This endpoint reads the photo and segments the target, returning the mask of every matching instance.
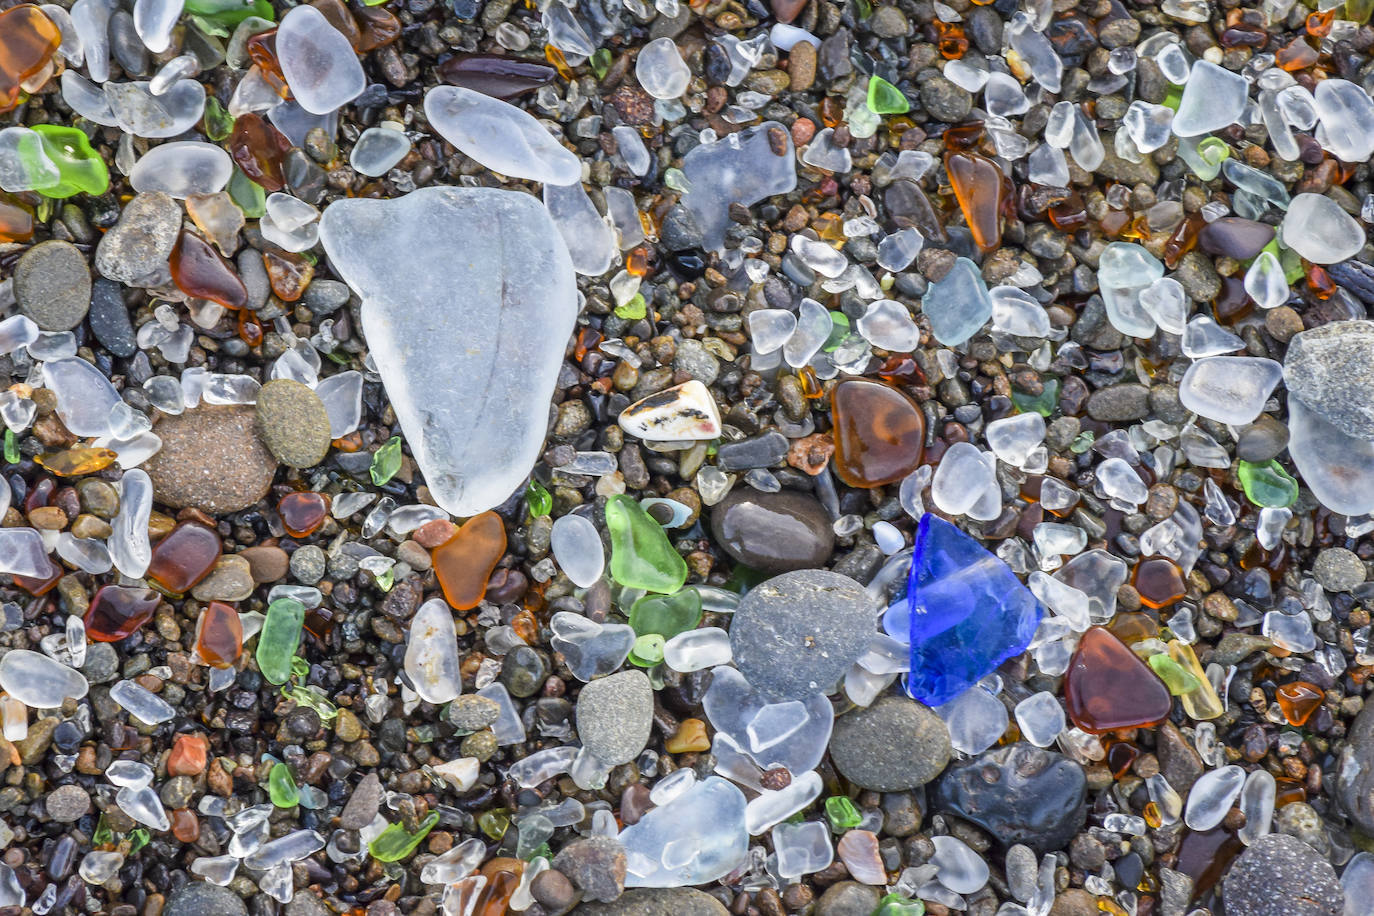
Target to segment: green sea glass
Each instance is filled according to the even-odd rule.
[[[1254,505],[1262,507],[1284,508],[1292,505],[1297,500],[1299,487],[1297,480],[1287,473],[1276,459],[1261,463],[1254,463],[1243,460],[1239,461],[1238,476],[1246,496]]]
[[[271,769],[269,775],[269,797],[275,807],[282,808],[290,808],[295,807],[299,804],[300,794],[289,767],[284,763],[276,763]]]
[[[615,495],[608,499],[605,510],[606,521],[612,544],[610,571],[615,581],[624,586],[664,594],[673,594],[681,590],[688,573],[686,562],[672,546],[663,528],[634,500],[624,495]]]
[[[910,109],[910,102],[899,89],[889,82],[879,76],[871,76],[868,87],[867,100],[867,107],[876,114],[906,114]]]
[[[42,138],[42,151],[58,169],[60,176],[58,184],[48,188],[39,189],[39,193],[51,198],[68,198],[80,193],[99,195],[105,193],[110,185],[108,170],[103,160],[91,145],[87,136],[79,129],[50,124],[36,124],[32,129]]]
[[[701,617],[702,607],[700,595],[696,589],[688,588],[671,595],[647,595],[634,602],[629,615],[629,623],[638,636],[655,634],[667,639],[686,631],[695,628]]]
[[[391,824],[375,837],[369,845],[369,851],[374,858],[383,862],[392,862],[397,861],[411,854],[439,821],[439,812],[432,812],[420,823],[415,833],[408,833],[400,822]]]
[[[257,642],[256,657],[262,676],[273,684],[284,684],[291,677],[293,656],[299,644],[306,611],[302,603],[292,598],[280,598],[270,604]]]

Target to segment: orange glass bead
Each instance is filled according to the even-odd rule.
[[[62,567],[49,558],[45,558],[49,564],[49,574],[44,577],[30,577],[17,575],[13,576],[15,585],[23,589],[36,597],[44,595],[54,587],[64,574]]]
[[[1320,265],[1314,264],[1306,264],[1305,275],[1309,288],[1319,300],[1327,300],[1334,294],[1337,288],[1328,271]]]
[[[33,234],[33,213],[24,207],[0,198],[0,243],[24,242],[30,240]]]
[[[538,624],[533,614],[527,610],[521,610],[511,621],[510,626],[517,635],[528,644],[532,645],[536,642],[538,630]]]
[[[1085,632],[1066,672],[1064,686],[1067,711],[1074,724],[1087,733],[1101,733],[1114,730],[1157,725],[1167,717],[1172,707],[1172,698],[1166,686],[1130,648],[1104,627],[1092,627]]]
[[[254,312],[249,309],[240,309],[237,314],[237,332],[240,339],[249,347],[255,347],[260,345],[264,338],[264,328]]]
[[[947,151],[962,151],[973,150],[982,143],[986,136],[985,122],[979,120],[953,126],[944,131],[941,137],[943,143]]]
[[[276,28],[251,35],[245,42],[244,48],[249,58],[269,85],[284,98],[290,93],[276,51]]]
[[[468,520],[451,539],[433,551],[433,565],[446,601],[456,610],[466,610],[476,607],[481,601],[493,570],[504,554],[507,546],[506,534],[502,520],[494,511],[487,511]]]
[[[494,872],[490,877],[487,884],[478,897],[471,916],[505,916],[511,899],[520,884],[520,873],[523,868],[512,871],[503,870]]]
[[[1076,191],[1071,191],[1067,196],[1049,208],[1048,213],[1051,223],[1057,228],[1066,232],[1071,232],[1084,227],[1089,222],[1085,204],[1081,195]]]
[[[290,141],[259,114],[250,112],[238,117],[226,145],[232,158],[246,176],[269,192],[282,190],[285,185],[283,166],[284,158],[291,148]]]
[[[844,219],[837,213],[824,213],[817,217],[811,224],[821,239],[835,243],[844,243],[847,239],[843,229]]]
[[[645,277],[653,272],[656,255],[653,248],[646,246],[640,246],[631,250],[626,257],[626,269],[632,276]]]
[[[831,402],[836,472],[845,483],[854,487],[870,488],[899,481],[918,467],[922,460],[925,434],[925,420],[920,408],[904,393],[880,382],[864,379],[850,379],[839,383],[831,391]]]
[[[950,60],[960,59],[967,51],[969,47],[969,41],[962,26],[956,22],[946,22],[937,19],[934,23],[937,39],[936,43],[940,53],[945,59]]]
[[[1315,11],[1309,14],[1306,20],[1305,27],[1308,34],[1319,39],[1327,37],[1331,31],[1339,6],[1323,11]]]
[[[825,391],[820,381],[811,367],[805,366],[798,370],[797,375],[803,395],[806,399],[817,400],[824,396]]]
[[[569,82],[575,80],[575,74],[569,66],[563,53],[550,43],[544,47],[546,59],[557,71],[560,77]]]
[[[276,250],[264,251],[262,257],[273,292],[284,302],[296,302],[304,293],[306,288],[313,278],[314,266],[300,254]]]
[[[1295,72],[1309,68],[1318,62],[1320,56],[1318,51],[1311,45],[1306,37],[1299,35],[1275,53],[1275,60],[1278,67],[1286,72]]]
[[[876,374],[884,381],[893,385],[921,385],[926,383],[926,379],[920,367],[911,356],[904,354],[894,354],[889,356],[877,370]]]
[[[604,337],[599,331],[588,327],[580,330],[574,344],[574,360],[580,363],[586,356],[600,344]]]
[[[1307,796],[1305,787],[1301,781],[1288,777],[1276,777],[1276,792],[1275,805],[1277,809],[1298,802],[1305,802]]]
[[[20,102],[21,85],[44,70],[49,64],[61,41],[60,29],[35,5],[19,5],[0,13],[0,111],[7,111]]]
[[[169,264],[172,278],[177,288],[189,296],[210,300],[231,309],[242,309],[248,306],[248,295],[242,280],[228,261],[215,250],[212,245],[196,233],[183,229],[172,252]]]
[[[989,252],[999,247],[1001,240],[1001,215],[1005,203],[1003,174],[995,162],[980,154],[969,152],[947,152],[944,158],[947,174],[974,241],[982,251]]]
[[[92,600],[83,618],[88,639],[103,642],[114,642],[127,638],[151,619],[160,601],[160,597],[153,589],[107,585],[98,590]]]
[[[149,580],[171,594],[184,594],[208,574],[222,553],[222,542],[217,532],[203,525],[192,522],[183,522],[176,527],[153,548],[147,574]]]
[[[1288,723],[1294,726],[1303,726],[1324,700],[1324,693],[1317,685],[1303,681],[1296,681],[1278,687],[1276,691],[1276,701]]]
[[[207,764],[209,746],[208,739],[202,734],[183,733],[176,736],[166,763],[168,777],[183,776],[196,776],[203,772]]]
[[[243,633],[239,613],[235,608],[222,602],[212,601],[203,608],[197,622],[195,641],[196,651],[205,663],[214,668],[231,668],[242,653]]]
[[[277,509],[287,533],[296,538],[304,538],[318,530],[325,520],[329,509],[329,499],[321,493],[306,491],[289,493],[279,500]]]
[[[825,127],[834,128],[839,126],[843,119],[843,110],[839,102],[831,96],[826,96],[821,102],[819,113]]]
[[[1140,561],[1133,570],[1132,584],[1138,593],[1143,604],[1153,609],[1166,608],[1186,595],[1186,585],[1181,570],[1172,560],[1164,557],[1152,557]]]
[[[88,475],[104,469],[112,465],[118,456],[116,452],[108,448],[76,447],[59,452],[35,457],[35,463],[58,476],[65,477]]]
[[[200,833],[200,826],[198,818],[190,808],[179,808],[172,811],[170,815],[171,826],[173,835],[182,843],[194,843],[198,840]]]

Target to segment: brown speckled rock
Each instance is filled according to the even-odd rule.
[[[153,430],[163,440],[162,448],[144,466],[153,483],[155,499],[159,504],[176,509],[194,507],[213,515],[236,512],[255,504],[267,494],[278,464],[256,434],[254,407],[245,405],[203,406],[163,419]]]
[[[324,404],[314,391],[301,382],[285,378],[269,381],[259,391],[256,404],[257,432],[263,443],[281,463],[298,468],[313,467],[325,459],[331,443],[329,417]]]

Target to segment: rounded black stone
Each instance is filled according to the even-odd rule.
[[[1081,766],[1065,756],[1021,742],[997,748],[950,767],[936,785],[933,800],[934,809],[955,815],[984,828],[1004,845],[1026,844],[1042,853],[1062,848],[1073,838],[1085,821],[1086,778]]]
[[[824,566],[834,549],[834,536],[829,517],[815,499],[796,492],[767,493],[746,488],[734,490],[712,509],[712,529],[716,542],[736,561],[769,574]]]

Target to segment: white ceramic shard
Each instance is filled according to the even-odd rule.
[[[320,239],[336,271],[362,299],[362,324],[366,339],[409,446],[438,504],[453,515],[467,517],[494,507],[520,487],[538,455],[546,430],[550,400],[578,307],[574,273],[567,249],[542,204],[528,194],[491,189],[432,187],[393,200],[341,199],[327,208],[320,222]]]
[[[425,95],[424,114],[436,131],[460,151],[484,166],[504,175],[558,185],[568,185],[581,181],[581,163],[576,155],[562,146],[533,116],[511,104],[469,89],[451,86],[436,86]]]
[[[648,396],[630,405],[619,415],[618,422],[622,429],[631,435],[646,441],[709,440],[721,435],[721,423],[718,409],[707,387],[697,379]]]

